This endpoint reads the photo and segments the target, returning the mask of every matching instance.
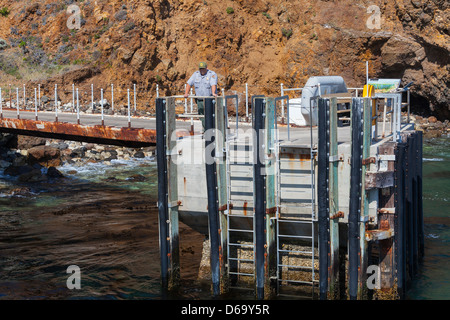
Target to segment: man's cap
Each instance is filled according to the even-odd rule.
[[[200,62],[199,65],[199,69],[206,68],[207,68],[207,66],[206,62]]]

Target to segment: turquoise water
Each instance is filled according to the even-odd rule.
[[[450,299],[450,186],[450,139],[447,137],[424,140],[423,155],[424,160],[423,167],[423,195],[424,217],[425,243],[425,255],[420,273],[414,282],[408,294],[409,299],[444,300]]]
[[[160,285],[157,208],[157,168],[153,158],[124,161],[113,160],[111,165],[92,163],[81,167],[66,165],[60,168],[66,178],[33,185],[21,184],[9,177],[0,176],[0,299],[163,299]],[[440,138],[424,141],[423,186],[423,197],[425,224],[425,257],[419,273],[407,295],[409,299],[450,299],[450,228],[450,138]],[[187,252],[186,266],[182,269],[183,289],[178,297],[192,299],[210,299],[209,287],[203,287],[195,281],[201,249],[195,248],[195,256],[189,253],[196,242],[201,244],[202,238],[191,232],[181,238],[182,251]],[[79,265],[82,272],[82,290],[68,290],[66,284],[66,268],[71,264]],[[25,192],[13,195],[10,191],[19,187],[26,187]]]

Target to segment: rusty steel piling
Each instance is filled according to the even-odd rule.
[[[255,135],[253,144],[254,148],[254,163],[253,167],[255,207],[254,215],[255,245],[255,263],[256,285],[256,295],[257,299],[264,299],[265,269],[265,261],[264,257],[266,242],[265,226],[266,226],[265,218],[266,214],[265,201],[266,196],[265,183],[265,176],[263,174],[264,165],[260,156],[264,154],[263,146],[264,144],[263,136],[264,124],[264,99],[255,99],[254,116],[254,121],[253,123]]]
[[[323,300],[327,299],[328,289],[329,284],[328,282],[329,256],[330,252],[329,241],[329,230],[330,226],[329,215],[330,210],[329,205],[329,159],[330,154],[329,147],[329,107],[326,99],[318,99],[318,173],[318,198],[322,200],[318,202],[319,243],[319,274],[320,284],[319,282],[320,299]]]
[[[215,159],[216,151],[215,120],[215,101],[212,99],[205,99],[205,132],[204,136],[205,140],[205,148],[206,178],[208,194],[208,213],[209,229],[210,251],[210,264],[212,280],[212,293],[214,297],[220,295],[220,257],[219,220],[218,195],[217,190],[217,173]]]

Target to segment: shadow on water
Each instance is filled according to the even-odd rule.
[[[0,182],[0,298],[5,299],[161,299],[158,226],[158,214],[156,204],[156,165],[136,164],[108,168],[99,165],[88,168],[78,168],[77,174],[72,167],[60,168],[67,177],[38,184],[20,184],[4,176]],[[196,279],[201,256],[203,236],[180,223],[182,277],[184,282],[179,298],[207,298],[210,293],[199,287]],[[66,269],[71,265],[77,265],[81,272],[81,289],[68,290],[66,283],[69,276]]]
[[[424,141],[423,185],[424,226],[425,240],[425,256],[417,277],[408,293],[408,299],[438,300],[442,299],[446,300],[450,298],[450,271],[448,267],[450,264],[450,208],[449,204],[450,198],[450,140],[447,136],[442,138],[432,139]]]

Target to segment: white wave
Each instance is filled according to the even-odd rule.
[[[93,163],[91,162],[83,162],[72,164],[66,163],[58,168],[62,173],[66,174],[71,171],[76,171],[78,175],[93,175],[91,174],[100,175],[104,174],[108,171],[112,170],[116,170],[122,166],[136,166],[136,164],[144,163],[155,164],[154,157],[146,157],[144,158],[131,158],[127,160],[123,159],[112,159],[109,163],[101,161]]]
[[[436,161],[444,161],[444,159],[442,158],[423,158],[423,161],[431,161],[429,162]]]

